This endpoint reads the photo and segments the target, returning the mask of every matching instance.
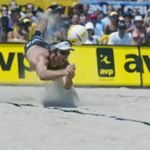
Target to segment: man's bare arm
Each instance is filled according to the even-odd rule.
[[[72,87],[73,83],[72,79],[66,76],[63,78],[63,85],[65,89],[70,89]]]
[[[75,74],[75,65],[73,64],[69,65],[68,64],[67,69],[68,69],[67,74],[64,78],[63,76],[63,84],[65,89],[70,89],[72,87],[73,83],[72,79],[74,78]]]
[[[65,69],[57,70],[49,70],[48,67],[48,59],[42,55],[41,54],[38,58],[38,60],[36,66],[36,71],[39,76],[41,80],[54,80],[58,78],[60,78],[66,75],[67,75],[67,71]]]

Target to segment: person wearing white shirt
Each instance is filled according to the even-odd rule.
[[[92,44],[90,45],[94,44],[98,44],[98,37],[99,36],[95,35],[94,26],[92,22],[87,22],[85,26],[85,28],[86,28],[88,33],[88,37],[84,44]]]
[[[118,25],[118,31],[111,33],[109,37],[108,45],[130,45],[132,41],[132,37],[131,34],[126,32],[127,27],[126,26],[123,22],[119,22]]]

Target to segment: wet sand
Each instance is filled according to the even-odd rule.
[[[62,92],[58,87],[52,88],[25,86],[0,86],[0,150],[53,150],[106,150],[149,150],[150,144],[150,89],[141,89],[119,88],[75,88],[75,90]],[[48,102],[49,106],[44,104]],[[66,94],[70,96],[66,98]],[[55,95],[52,98],[52,93]],[[59,96],[55,99],[56,95]]]

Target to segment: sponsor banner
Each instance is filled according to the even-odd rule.
[[[101,4],[105,4],[120,5],[125,5],[123,6],[128,5],[129,5],[136,6],[134,5],[139,6],[149,6],[150,4],[150,2],[142,2],[132,1],[128,1],[114,0],[80,0],[80,3],[83,4],[99,4],[97,3]]]
[[[24,56],[24,45],[22,44],[0,44],[0,84],[40,84],[42,83],[37,76],[35,72],[32,71],[29,65],[29,64]]]
[[[142,63],[141,66],[140,71],[142,74],[142,80],[143,86],[150,86],[150,47],[141,47],[140,50],[140,55],[139,59],[140,59]]]
[[[143,58],[139,59],[139,52],[137,47],[119,46],[94,46],[87,45],[83,46],[75,46],[75,51],[72,51],[69,57],[69,63],[75,63],[76,67],[76,75],[74,79],[74,85],[89,86],[87,85],[94,86],[141,86],[141,70],[140,63],[142,59],[143,63],[145,60],[144,69],[146,74],[147,74],[144,78],[144,83],[147,83],[148,79],[148,73],[149,68],[146,66],[149,66],[149,59],[148,52],[142,48],[141,55]],[[27,60],[24,55],[24,44],[0,44],[0,84],[6,84],[39,85],[46,82],[40,81],[38,77],[34,71],[32,71]]]
[[[102,12],[107,14],[107,9],[108,5],[113,5],[114,8],[117,9],[119,8],[125,12],[129,10],[129,9],[133,10],[131,9],[138,9],[138,12],[139,10],[141,14],[146,14],[147,12],[148,7],[150,6],[150,2],[133,2],[129,1],[131,2],[127,1],[126,2],[124,1],[114,1],[110,0],[112,1],[108,0],[104,1],[105,0],[80,0],[80,3],[83,4],[90,4],[90,11],[88,12],[93,13],[96,9],[100,9],[104,11]]]
[[[124,46],[126,47],[120,46],[78,46],[80,47],[75,47],[75,53],[70,56],[70,62],[75,63],[76,65],[76,76],[73,82],[77,85],[92,85],[97,86],[95,85],[108,86],[140,86],[141,82],[140,81],[140,73],[136,70],[138,63],[137,61],[136,63],[136,57],[138,57],[138,51],[137,47],[132,47]]]
[[[52,1],[48,0],[34,0],[34,4],[37,6],[39,6],[46,9],[47,8],[51,5],[55,4],[59,4],[65,6],[73,6],[75,4],[79,3],[79,0],[54,0]],[[20,0],[19,1],[20,3]]]
[[[50,0],[16,0],[17,4],[21,5],[25,5],[29,3],[32,3],[36,6],[40,6],[42,8],[47,9],[50,5],[54,4],[58,3],[56,4],[60,4],[64,6],[71,6],[76,3],[79,3],[79,0],[52,0],[54,1]],[[5,4],[9,5],[11,1],[12,0],[6,0],[8,1],[4,0],[0,0],[0,5]]]

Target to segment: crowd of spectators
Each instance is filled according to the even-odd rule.
[[[9,5],[4,5],[6,4],[1,5],[0,29],[0,42],[27,42],[31,38],[35,28],[38,22],[41,18],[43,14],[51,9],[55,11],[59,16],[63,22],[63,29],[67,31],[71,25],[79,24],[85,26],[88,32],[88,38],[85,44],[97,44],[102,45],[100,44],[119,45],[150,45],[150,10],[148,7],[146,14],[143,15],[137,8],[125,10],[127,11],[122,11],[118,8],[113,7],[112,5],[108,5],[105,14],[101,7],[95,7],[95,9],[90,10],[90,5],[86,4],[80,5],[82,4],[75,4],[71,7],[65,7],[61,5],[55,4],[50,6],[45,10],[39,7],[35,7],[33,3],[29,3],[23,6],[18,5],[15,0],[12,0]]]

